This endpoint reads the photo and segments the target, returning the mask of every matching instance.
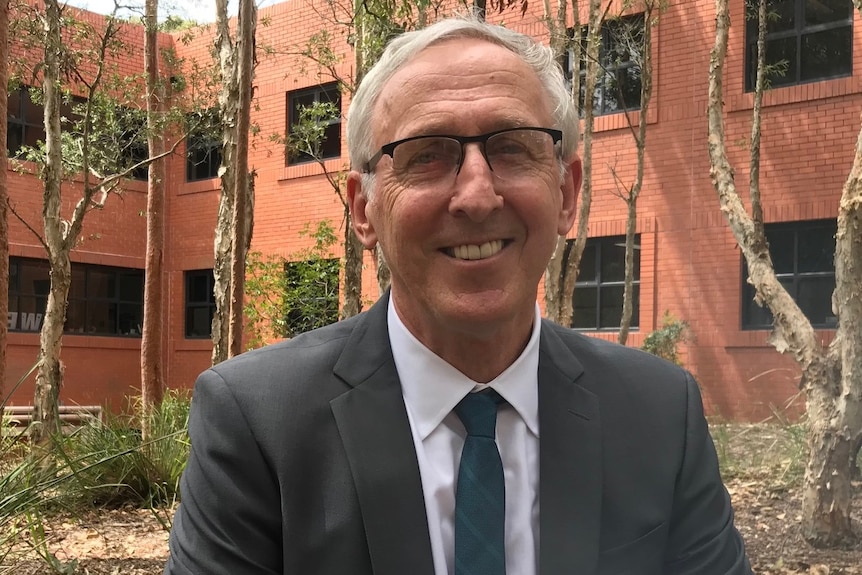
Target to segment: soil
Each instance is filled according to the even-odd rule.
[[[800,535],[801,499],[800,486],[804,461],[804,443],[801,431],[793,426],[762,425],[746,426],[713,426],[713,432],[727,487],[733,499],[737,526],[745,540],[748,553],[755,573],[765,575],[843,575],[862,574],[862,482],[854,482],[854,531],[861,536],[857,542],[842,549],[817,550],[806,544]],[[167,533],[163,526],[171,515],[171,510],[163,510],[157,515],[148,509],[96,510],[87,515],[75,517],[54,517],[48,522],[46,533],[50,548],[59,561],[70,567],[65,573],[79,575],[161,575],[167,555]],[[30,558],[16,563],[8,572],[17,575],[54,575],[65,571],[52,569],[32,553]]]

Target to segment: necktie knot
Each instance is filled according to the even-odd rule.
[[[496,419],[498,406],[504,399],[494,390],[489,388],[480,392],[467,394],[456,406],[454,410],[464,425],[468,436],[486,437],[491,439],[495,438]]]

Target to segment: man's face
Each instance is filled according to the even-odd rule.
[[[477,143],[466,144],[460,172],[450,178],[418,185],[393,166],[393,159],[385,155],[376,167],[375,189],[368,198],[360,187],[360,175],[354,171],[349,178],[348,191],[358,236],[367,248],[380,243],[391,271],[392,298],[402,320],[417,338],[434,350],[433,341],[460,333],[488,339],[500,330],[530,328],[538,286],[559,234],[567,233],[573,222],[580,166],[576,160],[569,162],[563,176],[555,157],[523,177],[500,179],[489,167]],[[455,39],[436,44],[422,52],[388,81],[374,109],[374,141],[377,146],[414,136],[431,135],[473,136],[512,127],[554,127],[547,99],[534,72],[509,50],[478,39]]]

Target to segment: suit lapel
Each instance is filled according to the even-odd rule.
[[[351,335],[334,369],[335,374],[352,386],[351,390],[332,400],[331,406],[344,446],[358,496],[374,575],[433,575],[434,571],[423,494],[415,449],[395,365],[388,340],[387,315],[388,296],[384,296],[366,315]]]
[[[540,471],[540,530],[539,575],[575,574],[586,575],[594,573],[597,567],[601,516],[602,472],[601,428],[598,399],[594,394],[574,382],[584,374],[581,364],[552,327],[545,323],[541,332],[539,371]]]

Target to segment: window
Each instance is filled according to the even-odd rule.
[[[577,281],[573,296],[573,314],[572,327],[580,329],[618,329],[621,323],[625,280],[625,236],[594,238],[588,239],[581,259]],[[639,326],[640,237],[636,236],[635,240],[634,263],[633,306],[631,325],[632,329]],[[569,240],[566,247],[567,251],[572,249],[575,241]]]
[[[340,263],[338,259],[317,258],[310,260],[286,263],[285,268],[286,280],[285,307],[287,314],[285,325],[285,337],[291,337],[300,333],[336,322],[339,314],[339,279]]]
[[[341,95],[336,82],[308,89],[289,92],[287,96],[287,105],[288,143],[286,153],[286,165],[291,165],[324,159],[341,157]]]
[[[211,338],[212,322],[216,309],[214,290],[214,279],[213,270],[208,270],[185,271],[185,337],[190,339],[197,338]]]
[[[47,138],[44,126],[44,105],[38,101],[41,97],[41,89],[22,86],[8,94],[8,113],[7,150],[10,157],[22,156],[22,146],[36,147]],[[60,107],[61,129],[65,131],[74,131],[75,123],[81,119],[74,111],[74,107],[87,101],[83,97],[65,95],[61,98]],[[33,102],[34,97],[38,100]]]
[[[22,146],[36,146],[37,142],[45,140],[46,135],[44,125],[44,110],[43,105],[32,102],[30,88],[26,86],[22,86],[8,94],[8,126],[6,146],[9,156],[13,157],[17,155]]]
[[[139,269],[122,268],[72,263],[72,274],[64,332],[70,334],[140,336],[143,316],[144,271]],[[10,261],[8,328],[13,331],[35,332],[41,330],[50,287],[49,264],[45,261],[12,257]]]
[[[777,278],[794,299],[814,327],[835,327],[837,320],[831,310],[831,299],[835,286],[834,256],[837,225],[836,220],[819,220],[815,221],[766,224],[765,229],[770,253]],[[758,306],[754,301],[755,289],[747,282],[748,270],[743,257],[742,272],[742,327],[749,329],[768,329],[772,327],[772,315],[768,308]]]
[[[851,0],[769,0],[768,9],[771,13],[767,24],[766,45],[766,65],[786,67],[782,74],[774,73],[768,76],[770,87],[778,87],[852,75],[852,22],[853,16]],[[754,0],[746,0],[747,11],[754,16],[746,19],[746,91],[753,91],[756,83],[758,21],[756,15],[756,4]]]
[[[623,17],[607,21],[602,24],[599,52],[600,71],[594,94],[594,114],[598,116],[611,114],[640,107],[641,85],[640,48],[643,44],[644,19],[642,14]],[[586,58],[586,27],[581,28],[582,59],[578,66],[580,78],[579,109],[583,110],[585,98]],[[564,68],[567,80],[570,84],[574,73],[573,50],[570,49],[566,55]],[[575,33],[570,29],[569,34]]]
[[[187,182],[195,181],[213,178],[217,177],[221,162],[222,143],[221,138],[221,128],[217,109],[205,111],[201,116],[189,120],[196,124],[189,134],[187,141]]]
[[[121,172],[149,158],[149,149],[147,141],[147,123],[145,110],[126,108],[117,108],[116,113],[116,121],[119,132],[116,136],[119,153],[117,157],[117,171]],[[148,180],[148,166],[140,166],[131,171],[128,177],[135,180]]]

